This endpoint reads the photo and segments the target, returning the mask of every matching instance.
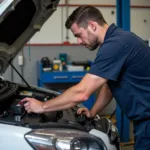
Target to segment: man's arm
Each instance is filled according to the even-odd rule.
[[[112,99],[112,94],[107,84],[108,83],[105,83],[99,93],[96,101],[94,105],[90,111],[91,115],[91,117],[93,117],[98,113],[102,111],[110,102]]]
[[[100,90],[96,101],[91,110],[86,109],[88,108],[83,107],[79,108],[77,112],[79,114],[83,113],[84,114],[89,118],[93,118],[96,114],[102,111],[109,103],[112,99],[112,96],[111,91],[110,91],[108,86],[107,83],[105,83]]]
[[[57,97],[52,100],[45,102],[43,106],[45,112],[46,111],[53,111],[65,109],[70,108],[76,105],[81,102],[86,101],[92,93],[103,85],[106,81],[107,80],[100,77],[90,74],[86,74],[79,84],[76,85],[65,91],[64,93]]]
[[[107,80],[107,79],[102,78],[95,75],[90,74],[86,74],[81,81],[81,82],[74,86],[70,88],[63,93],[57,97],[51,100],[44,102],[40,102],[34,99],[26,98],[23,100],[21,101],[25,101],[28,103],[24,104],[25,108],[28,112],[33,112],[37,113],[53,111],[61,110],[73,107],[74,106],[81,102],[86,101],[92,93],[96,91],[97,89],[102,87],[105,82],[106,84]]]

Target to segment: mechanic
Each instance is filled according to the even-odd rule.
[[[66,28],[71,30],[74,35],[77,39],[78,43],[83,45],[92,51],[96,49],[100,45],[96,58],[89,71],[83,78],[80,83],[70,88],[63,93],[57,97],[51,100],[44,102],[31,98],[26,98],[22,100],[22,102],[27,101],[24,105],[28,113],[32,112],[39,113],[61,110],[73,107],[79,103],[88,100],[89,96],[98,89],[100,90],[98,97],[93,107],[90,111],[88,110],[79,110],[78,113],[84,112],[88,117],[94,117],[96,114],[104,109],[112,99],[113,96],[121,108],[124,112],[128,118],[134,122],[135,146],[135,150],[150,150],[150,49],[140,37],[131,32],[125,31],[114,24],[108,25],[102,15],[100,11],[96,8],[92,6],[83,5],[74,10],[73,12],[69,17],[66,22]]]

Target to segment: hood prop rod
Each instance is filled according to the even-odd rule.
[[[11,66],[17,73],[25,83],[30,89],[31,87],[30,86],[22,76],[18,71],[13,65],[10,60],[9,63]]]

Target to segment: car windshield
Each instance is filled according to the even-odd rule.
[[[11,5],[11,3],[15,0],[0,0],[0,16],[2,14],[7,7]]]

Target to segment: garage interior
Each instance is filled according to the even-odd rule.
[[[109,25],[113,23],[122,28],[128,31],[134,32],[144,40],[146,44],[150,46],[150,1],[148,0],[92,0],[92,2],[89,0],[84,0],[80,1],[76,0],[61,0],[58,5],[57,9],[54,13],[45,23],[42,27],[27,43],[15,58],[11,62],[21,75],[28,83],[30,85],[46,88],[61,92],[65,91],[68,88],[80,82],[82,78],[90,68],[91,63],[93,62],[96,56],[98,49],[94,51],[88,51],[85,47],[78,44],[76,39],[70,31],[65,29],[65,22],[67,18],[71,13],[74,9],[83,4],[86,4],[94,6],[100,10],[105,17],[106,21]],[[110,118],[111,120],[118,128],[121,140],[120,145],[123,150],[133,150],[134,140],[132,122],[128,120],[119,107],[116,103],[114,98],[109,105],[99,114],[100,116]],[[2,75],[5,79],[13,82],[26,84],[25,82],[15,71],[12,66],[9,66],[5,73]],[[90,109],[93,105],[97,97],[97,93],[93,93],[87,101],[83,103],[84,106]],[[73,77],[73,79],[69,78]]]

